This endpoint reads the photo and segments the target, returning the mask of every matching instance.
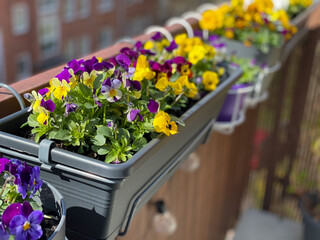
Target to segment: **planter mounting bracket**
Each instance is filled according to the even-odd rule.
[[[52,166],[49,165],[50,161],[49,159],[50,157],[50,153],[51,149],[54,145],[54,142],[46,139],[45,139],[40,142],[39,151],[38,157],[39,157],[40,162],[42,162],[42,163],[41,167],[47,169],[47,170],[51,170]]]

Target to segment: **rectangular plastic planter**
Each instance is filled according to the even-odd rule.
[[[182,115],[181,119],[185,121],[186,127],[179,127],[179,133],[169,137],[162,135],[150,142],[127,162],[117,165],[112,165],[84,156],[54,147],[51,141],[44,140],[38,144],[30,140],[16,136],[21,131],[20,126],[27,120],[28,114],[25,109],[0,120],[0,152],[9,157],[24,160],[31,164],[41,166],[41,172],[42,178],[55,186],[64,196],[67,208],[67,236],[69,240],[76,239],[114,239],[123,229],[127,230],[127,224],[136,211],[141,208],[199,145],[204,142],[218,114],[230,87],[238,80],[242,73],[241,69],[237,68],[232,70],[230,77],[221,83],[216,90],[208,94]]]

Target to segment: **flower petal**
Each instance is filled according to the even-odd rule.
[[[148,104],[147,106],[150,112],[152,113],[156,113],[158,111],[159,105],[157,102],[152,99],[150,99]]]
[[[28,217],[33,211],[33,209],[29,202],[25,201],[26,202],[23,202],[20,212],[21,215],[27,218],[28,218]]]
[[[16,235],[18,233],[23,231],[23,227],[24,223],[28,220],[23,216],[21,215],[17,215],[13,217],[10,222],[9,226],[9,230],[12,235]]]
[[[40,224],[43,218],[43,214],[42,211],[38,210],[33,211],[30,215],[29,214],[28,221],[32,224]]]
[[[20,212],[22,205],[21,203],[14,203],[10,205],[4,210],[2,217],[2,221],[5,226],[9,226],[10,223],[13,217],[20,214]]]

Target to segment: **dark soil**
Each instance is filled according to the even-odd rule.
[[[307,212],[313,217],[315,221],[320,222],[320,193],[312,193],[308,194],[304,194],[301,198],[302,203],[304,206]]]

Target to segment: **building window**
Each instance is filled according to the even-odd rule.
[[[80,42],[79,50],[80,57],[83,57],[90,54],[91,52],[91,40],[89,35],[85,35],[81,37]]]
[[[79,56],[76,56],[76,47],[75,43],[73,39],[70,39],[66,41],[64,49],[64,56],[68,61],[74,58],[76,58]]]
[[[38,14],[41,15],[45,15],[57,13],[58,9],[58,5],[60,1],[54,0],[38,0]]]
[[[150,16],[147,15],[143,16],[138,16],[131,20],[132,19],[128,20],[127,19],[128,23],[126,27],[126,34],[129,36],[133,36],[137,35],[145,29],[145,28],[153,23],[153,17],[149,15]]]
[[[107,27],[103,28],[99,34],[99,36],[98,41],[99,41],[98,45],[100,49],[104,48],[112,44],[113,38],[113,32],[111,28],[110,27]]]
[[[64,21],[66,22],[70,22],[74,20],[75,16],[75,1],[73,0],[65,0],[63,5],[64,9],[63,7],[64,15]]]
[[[29,31],[30,27],[29,10],[28,6],[25,2],[21,2],[19,3],[13,4],[11,8],[12,30],[14,35],[21,35],[25,34]]]
[[[97,11],[101,13],[111,12],[114,7],[114,0],[98,0]]]
[[[25,52],[21,53],[16,56],[15,63],[16,81],[19,81],[26,78],[30,77],[32,74],[32,61],[31,54],[28,52]]]
[[[59,51],[60,41],[60,31],[58,19],[56,16],[50,16],[52,17],[47,17],[40,20],[39,23],[39,43],[41,55],[45,58],[55,56],[59,54],[58,49]]]
[[[91,1],[89,0],[80,0],[79,3],[79,14],[80,18],[85,18],[89,17],[91,9]]]

